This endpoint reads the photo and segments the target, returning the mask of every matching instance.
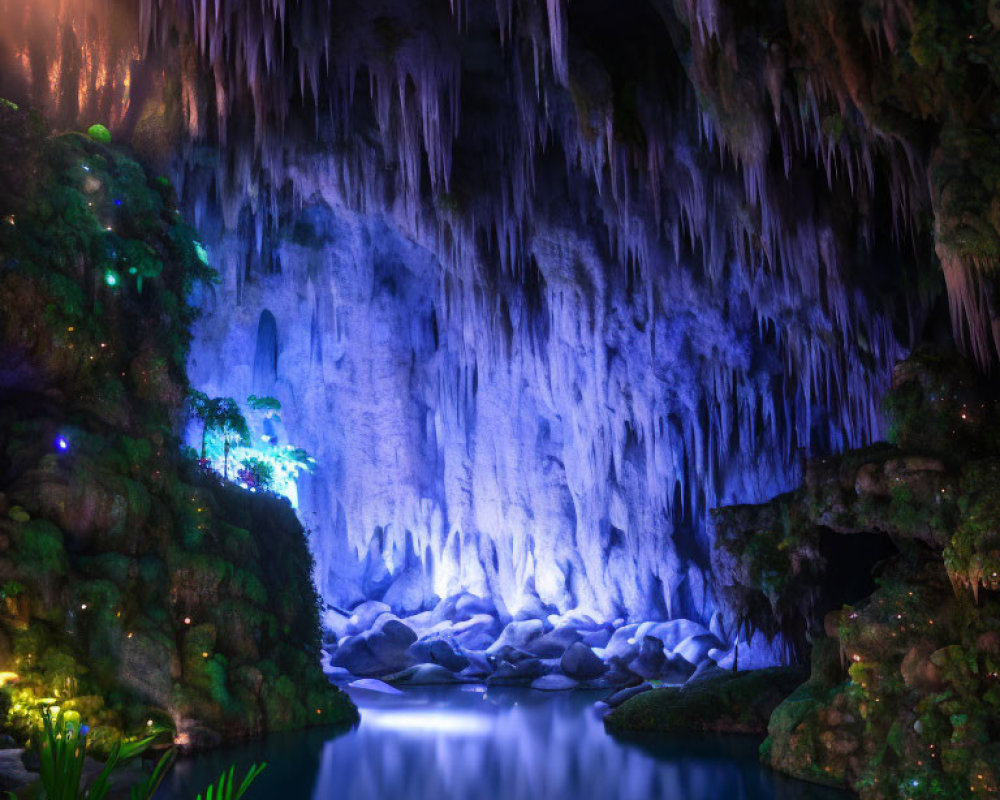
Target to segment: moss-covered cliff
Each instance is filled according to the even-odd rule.
[[[811,464],[803,488],[764,505],[734,507],[717,511],[716,570],[733,606],[748,622],[812,642],[812,677],[774,711],[762,753],[765,763],[807,779],[853,787],[864,798],[976,797],[1000,792],[1000,441],[1000,395],[954,353],[922,350],[898,367],[890,400],[894,443]],[[845,584],[864,585],[874,554],[886,555],[886,539],[895,553],[877,564],[873,592],[856,591],[853,605],[840,605]]]
[[[5,155],[0,183],[0,625],[0,669],[5,670],[6,727],[22,735],[43,703],[78,709],[99,737],[115,731],[134,732],[152,722],[172,728],[180,745],[200,748],[231,737],[311,724],[352,722],[357,714],[345,696],[329,686],[319,668],[319,624],[311,561],[302,529],[286,500],[249,494],[204,473],[182,456],[174,432],[188,388],[184,367],[192,312],[185,301],[194,285],[214,278],[191,231],[181,220],[168,181],[148,177],[141,166],[96,133],[50,136],[32,114],[0,100],[0,142]]]

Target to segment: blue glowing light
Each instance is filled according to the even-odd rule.
[[[117,273],[109,270],[105,274],[105,282],[109,287],[113,287],[117,285],[119,280]]]
[[[114,201],[116,206],[121,206],[122,204],[122,203],[121,199],[115,199],[115,201]]]
[[[64,452],[69,449],[69,443],[67,439],[63,436],[58,436],[55,440],[55,446],[58,451]]]
[[[417,709],[413,710],[405,709],[386,711],[379,709],[365,709],[365,725],[370,728],[389,730],[401,733],[415,733],[419,735],[425,735],[429,732],[437,734],[464,737],[476,737],[489,735],[492,730],[491,718],[487,715],[473,712]]]

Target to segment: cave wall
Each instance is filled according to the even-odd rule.
[[[240,398],[269,381],[284,406],[284,435],[314,452],[320,468],[300,484],[300,512],[311,534],[321,592],[336,605],[386,593],[400,609],[460,588],[491,594],[508,610],[579,607],[605,618],[711,614],[708,508],[720,503],[761,500],[795,483],[801,457],[861,445],[881,434],[880,403],[893,363],[919,331],[941,279],[929,260],[930,233],[919,216],[932,209],[927,124],[895,129],[868,111],[878,103],[857,87],[913,47],[913,18],[882,2],[877,37],[867,17],[844,14],[838,42],[858,32],[863,43],[834,57],[808,43],[829,17],[779,6],[740,11],[721,4],[638,4],[610,17],[599,3],[443,4],[180,3],[168,10],[148,2],[26,7],[8,0],[3,11],[24,21],[4,36],[5,92],[33,95],[65,119],[98,114],[150,161],[169,170],[224,282],[203,304],[189,368],[196,386]],[[264,311],[274,315],[278,357],[274,374],[259,367],[259,332]],[[74,41],[67,32],[94,43],[95,57],[74,66],[59,50]],[[43,9],[57,16],[60,35],[43,42],[30,38]],[[962,328],[988,352],[988,318]],[[953,303],[979,302],[949,286]]]

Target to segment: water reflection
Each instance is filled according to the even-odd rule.
[[[325,800],[598,800],[833,800],[846,795],[783,779],[761,768],[755,759],[756,741],[740,738],[689,738],[682,741],[649,740],[625,744],[608,737],[590,708],[595,696],[577,692],[557,695],[520,690],[451,689],[410,691],[398,696],[357,695],[362,711],[362,726],[334,739],[322,731],[282,735],[182,762],[157,796],[159,800],[191,800],[225,764],[235,760],[242,769],[254,760],[267,759],[270,764],[250,797]]]

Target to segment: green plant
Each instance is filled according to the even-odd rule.
[[[133,742],[118,741],[114,746],[102,770],[86,789],[82,785],[83,769],[86,757],[88,727],[80,723],[79,714],[60,711],[55,718],[47,711],[42,714],[42,729],[36,740],[35,745],[40,765],[39,772],[43,797],[48,800],[103,800],[108,794],[112,774],[119,766],[136,757],[146,750],[156,737],[152,736]],[[166,771],[171,754],[167,753],[162,759],[148,780],[134,787],[130,795],[131,800],[149,800]]]
[[[247,403],[250,409],[257,411],[263,411],[267,417],[274,417],[281,409],[281,404],[276,398],[269,396],[259,396],[252,394],[247,398]]]
[[[117,741],[100,773],[85,789],[82,785],[84,766],[87,754],[87,738],[89,728],[81,723],[78,713],[61,711],[54,717],[46,710],[42,715],[42,728],[37,738],[36,749],[40,762],[40,778],[41,796],[47,800],[105,800],[110,789],[111,779],[116,770],[145,751],[160,733],[132,742]],[[265,768],[266,763],[252,765],[240,783],[235,783],[235,766],[223,772],[216,783],[209,786],[205,792],[199,794],[197,800],[239,800]],[[162,756],[149,776],[129,788],[128,800],[151,800],[173,763],[175,751],[172,747]]]
[[[249,446],[250,440],[250,432],[245,418],[234,398],[210,398],[203,392],[192,390],[189,394],[192,412],[203,423],[201,455],[202,461],[206,460],[209,437],[214,437],[222,442],[224,462],[224,477],[228,479],[228,460],[230,449],[235,445]]]
[[[238,800],[244,795],[251,784],[261,773],[266,766],[266,762],[259,765],[255,764],[251,766],[241,783],[237,787],[234,776],[235,767],[231,767],[227,772],[223,772],[219,779],[217,784],[210,785],[205,792],[198,795],[197,800]]]
[[[249,487],[262,490],[270,490],[274,480],[274,471],[271,465],[267,461],[254,457],[249,457],[242,460],[237,476]]]

